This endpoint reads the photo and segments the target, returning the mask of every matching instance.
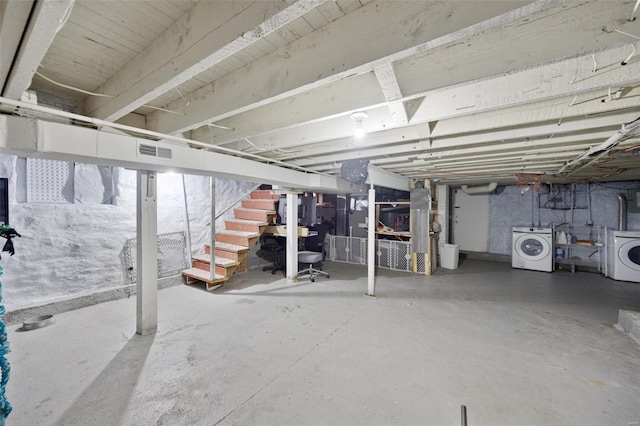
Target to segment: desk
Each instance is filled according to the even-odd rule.
[[[286,237],[286,233],[287,225],[270,225],[265,228],[264,233],[272,234],[274,235]],[[310,231],[308,227],[298,226],[298,237],[306,237],[311,236]]]

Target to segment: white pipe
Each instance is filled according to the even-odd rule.
[[[486,185],[470,187],[467,185],[462,185],[461,187],[462,191],[466,193],[467,194],[474,194],[489,193],[495,190],[497,186],[497,182],[492,182]]]
[[[324,176],[334,177],[334,176],[303,167],[287,163],[283,161],[258,155],[240,151],[220,146],[197,141],[172,135],[151,131],[144,129],[98,119],[81,115],[58,110],[29,103],[10,99],[0,96],[0,103],[11,106],[44,113],[56,116],[92,124],[98,127],[110,127],[139,134],[189,145],[193,145],[208,149],[215,150],[241,157],[247,157],[269,163],[277,164],[284,167]]]

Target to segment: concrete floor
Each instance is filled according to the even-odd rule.
[[[135,336],[135,297],[57,315],[55,325],[21,333],[10,327],[12,375],[6,392],[15,409],[8,419],[8,425],[317,425],[380,425],[459,425],[461,403],[467,406],[469,425],[637,425],[640,420],[640,345],[614,326],[619,309],[640,310],[640,285],[613,281],[597,274],[564,272],[546,273],[511,269],[507,264],[466,259],[455,272],[439,269],[433,278],[379,270],[377,298],[366,297],[366,267],[326,262],[331,278],[289,283],[280,276],[253,270],[234,278],[228,286],[209,294],[196,287],[178,286],[159,291],[159,328],[156,336]]]

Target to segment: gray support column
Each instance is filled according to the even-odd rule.
[[[215,177],[211,176],[210,179],[210,206],[211,210],[210,221],[211,225],[210,240],[210,279],[212,282],[215,278],[215,240],[216,230],[215,225],[216,211],[215,207],[216,199],[215,195],[216,189]]]
[[[377,227],[375,205],[375,189],[371,184],[368,194],[369,205],[368,208],[368,240],[367,255],[368,277],[368,285],[367,296],[375,296],[375,231]]]
[[[157,206],[156,191],[157,193],[156,172],[138,170],[137,175],[137,203],[136,207],[137,235],[137,306],[136,333],[142,335],[154,334],[157,329]]]
[[[298,269],[298,204],[298,195],[294,193],[289,193],[285,196],[287,197],[286,220],[286,232],[287,236],[286,247],[286,275],[288,280],[293,280],[297,279]]]

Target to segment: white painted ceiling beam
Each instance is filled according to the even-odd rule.
[[[640,82],[640,61],[631,61],[626,67],[620,64],[629,54],[629,45],[607,50],[596,55],[602,69],[592,73],[593,64],[592,55],[586,55],[473,83],[438,91],[427,94],[425,100],[414,116],[414,121],[433,121],[458,115],[511,107],[533,102],[561,97],[576,96],[576,102],[583,99],[581,95],[599,90],[603,92],[600,96],[605,97],[610,87],[614,93],[619,89],[624,89],[626,85],[634,85]]]
[[[406,156],[419,156],[423,154],[422,150],[427,150],[434,152],[449,149],[458,149],[465,146],[476,146],[473,150],[489,150],[502,147],[501,141],[508,141],[532,139],[536,140],[553,135],[554,139],[571,133],[584,131],[585,135],[577,135],[578,138],[592,139],[587,132],[599,129],[614,131],[618,129],[622,123],[630,122],[636,119],[640,113],[636,111],[630,110],[622,113],[590,117],[581,120],[565,121],[560,127],[555,123],[545,123],[527,127],[495,131],[486,133],[457,135],[430,140],[427,144],[415,142],[401,145],[399,149],[393,149],[393,144],[389,148],[391,154],[401,154],[403,148],[407,148]],[[299,166],[306,165],[342,161],[350,157],[349,153],[340,153],[324,155],[315,155],[311,161],[303,157],[312,153],[307,154],[303,151],[291,156],[300,158],[288,162]],[[371,145],[367,144],[359,149],[358,157],[363,158],[386,154],[382,146],[376,151],[368,152]],[[395,131],[399,131],[402,129],[394,129],[387,132],[392,136]],[[373,135],[366,135],[373,140]],[[405,127],[401,130],[409,129],[412,127]]]
[[[631,63],[625,67],[619,66],[611,73],[612,64],[610,60],[618,61],[620,57],[628,55],[629,45],[597,53],[597,57],[602,69],[589,78],[573,81],[580,64],[591,63],[591,55],[584,55],[580,58],[572,58],[537,67],[527,68],[519,72],[512,71],[507,76],[513,75],[513,81],[529,83],[529,79],[545,82],[547,90],[529,90],[524,98],[519,84],[502,85],[504,74],[499,74],[499,77],[480,80],[444,89],[436,89],[416,92],[404,99],[413,100],[415,96],[429,95],[422,103],[422,117],[412,117],[412,122],[431,121],[445,117],[465,116],[472,112],[494,108],[501,102],[508,106],[518,105],[524,102],[531,102],[579,92],[587,94],[589,91],[606,88],[611,84],[614,74],[623,75],[626,82],[637,80],[637,67],[632,70]],[[467,71],[460,70],[450,73],[443,73],[435,69],[415,66],[411,69],[418,69],[423,74],[419,77],[411,77],[423,81],[423,88],[428,86],[434,75],[456,75],[465,72],[472,77]],[[562,70],[568,70],[565,76],[570,74],[570,90],[554,81]],[[504,36],[499,45],[505,48],[517,42],[510,37]],[[598,14],[603,5],[595,2],[585,7],[596,7]],[[565,23],[579,28],[583,23],[577,21]],[[576,105],[585,103],[581,94]],[[432,66],[442,66],[436,60]],[[287,144],[286,139],[280,139],[280,143]],[[475,110],[466,107],[470,105],[475,105]],[[442,84],[451,83],[456,81],[443,81]],[[517,50],[514,55],[523,57]],[[547,60],[555,60],[555,57],[547,57]],[[515,29],[516,34],[523,29]],[[482,42],[474,40],[474,45]],[[367,96],[367,92],[363,92],[361,96]],[[478,98],[484,102],[477,102]],[[434,113],[429,116],[427,112]]]
[[[445,3],[423,2],[373,2],[314,32],[206,86],[187,96],[191,105],[185,110],[183,101],[167,105],[170,110],[186,112],[186,117],[160,111],[149,114],[149,128],[166,133],[179,132],[196,128],[210,121],[216,121],[338,80],[351,75],[370,71],[377,65],[400,59],[455,42],[483,31],[523,19],[538,12],[563,3],[549,0],[536,2],[518,9],[523,3],[507,2],[455,2]],[[398,28],[416,29],[413,31],[397,31]]]
[[[450,167],[432,168],[426,167],[420,168],[421,173],[425,173],[429,176],[435,175],[436,176],[441,173],[472,172],[481,172],[485,171],[490,172],[496,172],[500,173],[509,172],[538,173],[555,174],[558,168],[562,163],[561,161],[547,161],[545,162],[537,162],[517,164],[510,163],[502,164],[485,164],[469,166],[468,165],[457,167]]]
[[[611,127],[620,127],[622,124],[630,122],[638,118],[640,111],[626,110],[625,111],[611,114],[591,117],[580,120],[563,121],[561,126],[554,122],[550,123],[545,123],[519,128],[509,128],[471,135],[466,134],[440,138],[432,138],[432,147],[436,149],[458,147],[466,145],[471,145],[487,143],[493,143],[505,140],[532,138],[537,138],[552,135],[559,135],[574,132],[586,132],[592,129],[597,129]]]
[[[251,144],[244,140],[234,144],[224,145],[241,151],[250,147],[258,147],[256,152],[267,152],[275,149],[273,156],[288,158],[295,158],[308,152],[315,152],[315,148],[309,148],[308,145],[321,143],[328,140],[339,150],[349,149],[356,147],[353,135],[355,123],[347,114],[331,120],[314,122],[302,127],[295,127],[284,129],[277,133],[250,138]],[[428,125],[424,124],[414,126],[394,128],[389,111],[385,106],[368,111],[369,117],[363,121],[363,128],[370,133],[365,136],[367,143],[372,144],[392,143],[398,140],[407,140],[428,137],[429,133]],[[374,131],[390,127],[390,129],[380,132]],[[322,144],[326,149],[327,145]],[[276,151],[280,149],[284,151]]]
[[[501,76],[442,89],[419,93],[420,99],[406,98],[404,102],[420,104],[412,119],[414,123],[436,122],[434,136],[456,133],[473,132],[520,123],[567,118],[640,105],[640,88],[625,87],[627,83],[636,84],[640,81],[640,60],[633,61],[625,66],[619,65],[620,58],[628,49],[628,45],[598,53],[603,69],[572,84],[576,70],[589,71],[586,66],[592,63],[591,55],[573,58]],[[307,123],[317,118],[343,114],[373,103],[378,109],[380,104],[380,92],[373,82],[371,73],[342,80],[326,92],[318,90],[232,117],[219,123],[233,130],[215,129],[194,131],[193,139],[220,144],[239,138],[257,136],[290,126],[286,132],[279,133],[278,138],[267,142],[276,147],[290,147],[303,140],[305,133],[313,134],[315,141],[350,135],[349,120],[340,117],[326,123],[327,130],[306,128]],[[398,125],[390,114],[386,119],[373,116],[366,120],[370,133]],[[613,82],[617,82],[613,90],[624,88],[621,98],[611,102],[602,102]],[[316,108],[302,108],[305,101]],[[337,89],[343,89],[347,95],[340,95]],[[302,125],[296,130],[291,129],[297,124]],[[480,116],[476,118],[478,113],[493,114]],[[538,87],[532,91],[526,87]],[[251,140],[260,145],[260,140]],[[349,82],[355,83],[350,89]]]
[[[301,152],[297,159],[287,162],[291,164],[305,164],[310,168],[314,170],[318,165],[323,164],[346,161],[346,160],[359,158],[363,159],[380,156],[404,154],[410,155],[411,151],[416,154],[421,153],[429,149],[429,141],[424,139],[422,140],[415,140],[410,143],[405,143],[375,147],[368,144],[357,149],[353,149],[335,154],[318,156],[312,155],[307,156],[306,152]]]
[[[481,113],[468,116],[449,118],[445,120],[440,120],[435,123],[432,130],[432,135],[436,137],[445,137],[462,133],[486,132],[492,129],[512,126],[516,123],[521,126],[546,121],[554,121],[561,127],[564,121],[571,120],[575,117],[587,117],[607,114],[619,110],[640,110],[640,87],[634,87],[625,91],[623,97],[612,102],[601,102],[606,96],[604,91],[586,94],[580,97],[570,106],[574,100],[573,96],[566,97]]]
[[[34,0],[25,0],[23,1],[0,1],[0,93],[4,86],[16,53],[18,50],[22,36],[27,26],[29,15],[32,9]]]
[[[90,97],[86,101],[85,112],[94,117],[111,121],[115,120],[163,94],[268,35],[314,8],[326,0],[298,0],[294,2],[276,1],[199,1],[194,8],[177,21],[149,46],[96,91],[114,96],[114,98]]]
[[[367,168],[368,175],[366,181],[367,185],[374,185],[405,191],[410,191],[410,179],[406,178],[406,177],[389,171],[369,164]]]
[[[388,107],[394,122],[399,125],[404,125],[408,124],[408,118],[402,100],[403,96],[393,69],[393,64],[389,62],[374,67],[374,72],[384,96],[388,103]]]
[[[387,167],[391,169],[401,167],[418,167],[438,162],[455,163],[460,159],[489,158],[496,156],[512,155],[516,153],[521,156],[528,156],[546,153],[554,153],[569,150],[584,150],[603,141],[611,135],[612,131],[604,131],[590,134],[586,140],[584,135],[575,135],[555,137],[550,139],[494,144],[487,146],[457,149],[442,151],[435,150],[385,158],[378,158],[374,160],[377,165]],[[301,161],[298,165],[320,172],[329,173],[334,173],[340,168],[341,162],[352,157],[346,155],[340,158],[336,156],[325,157],[325,162],[311,161],[307,164]],[[360,158],[369,158],[365,149]]]
[[[36,2],[28,22],[28,26],[18,49],[17,55],[13,63],[1,95],[11,99],[19,100],[25,91],[29,88],[33,77],[59,29],[64,25],[65,19],[73,6],[75,0],[51,0]]]
[[[308,124],[336,116],[346,116],[329,124],[332,132],[328,137],[338,137],[335,132],[339,126],[340,136],[347,134],[353,135],[354,122],[347,116],[352,112],[365,108],[370,109],[372,105],[384,105],[385,101],[375,77],[373,73],[364,73],[343,79],[319,89],[304,93],[213,123],[224,128],[206,125],[192,131],[190,135],[193,139],[218,145],[226,144],[247,138],[261,137],[279,130],[291,128],[302,123]],[[289,146],[287,141],[282,141],[278,143],[282,147]],[[373,121],[373,117],[366,120],[367,124]],[[293,139],[300,140],[300,136],[294,136]],[[389,121],[381,115],[382,120]],[[319,133],[324,136],[324,131]]]

